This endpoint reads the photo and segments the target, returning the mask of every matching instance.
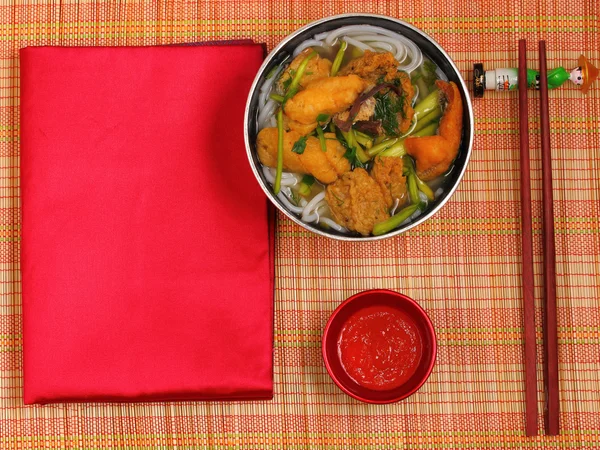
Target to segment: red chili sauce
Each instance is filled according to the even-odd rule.
[[[365,308],[358,311],[351,316],[344,325],[340,333],[338,341],[338,353],[343,367],[347,374],[356,382],[362,386],[374,390],[390,390],[398,387],[405,383],[415,372],[422,357],[422,341],[417,327],[413,320],[404,312],[388,306],[379,305]]]

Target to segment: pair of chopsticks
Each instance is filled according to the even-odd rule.
[[[539,43],[539,75],[543,201],[544,315],[543,326],[544,348],[544,383],[546,396],[545,409],[545,427],[547,435],[559,435],[559,410],[558,355],[554,228],[551,158],[546,53],[545,40]],[[525,357],[526,436],[534,436],[538,434],[537,382],[536,361],[536,346],[532,230],[528,122],[526,40],[519,40],[519,66],[518,73],[520,136],[521,205],[522,215],[522,245]]]

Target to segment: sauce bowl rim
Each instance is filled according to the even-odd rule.
[[[433,324],[425,310],[413,299],[401,293],[387,289],[371,289],[356,293],[345,300],[333,311],[324,329],[321,343],[323,360],[328,373],[331,378],[340,389],[348,395],[363,402],[373,404],[386,404],[398,402],[409,397],[418,391],[430,377],[437,358],[437,338]],[[402,393],[398,396],[387,399],[380,399],[376,400],[356,394],[349,389],[341,382],[332,368],[327,350],[327,343],[332,339],[338,338],[332,335],[331,328],[342,311],[356,301],[366,296],[377,296],[382,294],[394,297],[396,302],[410,304],[424,322],[425,326],[420,326],[419,329],[426,332],[431,339],[431,350],[425,354],[430,355],[430,361],[426,368],[424,373],[418,383],[411,389]]]

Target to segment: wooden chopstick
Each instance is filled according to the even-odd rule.
[[[520,176],[522,248],[522,289],[524,317],[525,375],[525,428],[527,436],[538,436],[538,413],[537,388],[535,309],[532,228],[530,169],[528,122],[527,76],[526,40],[519,40],[519,59],[518,74],[519,108],[520,158]]]
[[[541,134],[542,178],[543,198],[543,243],[544,271],[543,275],[544,283],[544,304],[545,308],[543,325],[545,358],[544,363],[545,386],[546,396],[546,413],[545,422],[547,435],[559,435],[559,415],[560,411],[559,398],[558,365],[557,315],[556,306],[556,284],[554,226],[550,134],[548,100],[546,47],[545,41],[541,40],[539,46],[540,106]]]

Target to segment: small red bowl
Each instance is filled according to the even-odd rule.
[[[351,396],[366,403],[381,404],[397,402],[406,398],[415,393],[426,382],[432,371],[436,359],[437,347],[435,332],[431,321],[423,309],[412,299],[402,294],[388,290],[369,290],[357,294],[347,299],[334,311],[325,328],[322,341],[322,352],[325,365],[329,374],[338,387]],[[387,390],[374,390],[361,385],[351,378],[343,367],[338,350],[340,335],[345,324],[352,315],[364,308],[378,306],[397,309],[409,317],[413,322],[421,338],[422,348],[422,355],[415,372],[402,384],[395,388]]]

